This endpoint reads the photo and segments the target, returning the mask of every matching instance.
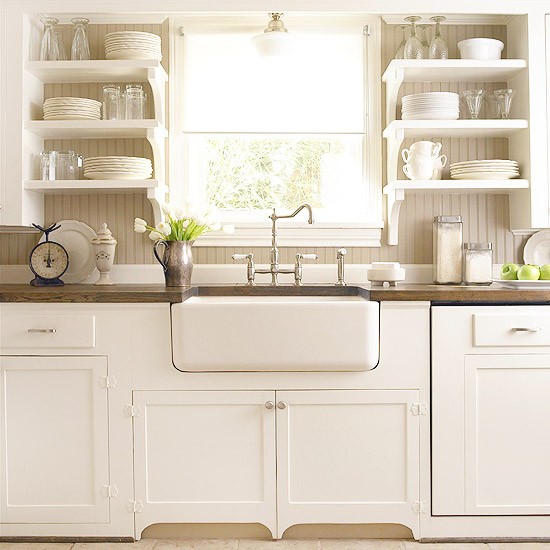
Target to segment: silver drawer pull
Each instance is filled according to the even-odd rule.
[[[541,332],[541,327],[516,327],[514,328],[510,329],[515,332]]]
[[[55,328],[51,328],[35,329],[30,328],[29,330],[28,328],[28,333],[56,333],[56,329]]]

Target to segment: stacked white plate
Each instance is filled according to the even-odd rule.
[[[121,31],[105,34],[105,59],[155,59],[160,61],[162,59],[161,48],[161,40],[159,36],[151,33],[136,31]]]
[[[409,95],[402,97],[402,120],[455,120],[459,118],[459,95],[451,92],[429,92]]]
[[[477,160],[454,163],[450,165],[450,175],[451,179],[477,179],[482,180],[497,179],[511,179],[519,176],[519,167],[517,161],[507,160],[494,159],[490,160]]]
[[[44,120],[97,120],[101,118],[101,102],[92,99],[72,97],[58,97],[47,99],[43,104],[43,116]]]
[[[152,177],[152,164],[150,159],[137,157],[113,156],[105,157],[91,157],[84,159],[84,177],[91,179],[148,179]]]

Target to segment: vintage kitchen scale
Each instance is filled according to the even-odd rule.
[[[61,244],[49,240],[49,234],[60,228],[62,225],[53,223],[49,228],[44,228],[36,224],[31,224],[36,228],[43,232],[45,237],[44,241],[37,244],[32,250],[29,257],[29,267],[36,277],[29,282],[33,286],[49,286],[64,285],[64,283],[60,278],[67,270],[69,266],[69,257],[67,251]]]

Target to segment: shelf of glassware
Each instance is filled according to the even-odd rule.
[[[522,59],[480,60],[457,59],[439,60],[405,60],[397,59],[391,61],[383,75],[382,79],[386,86],[386,118],[388,125],[396,119],[397,100],[400,87],[405,82],[508,82],[522,71],[527,68],[527,62]]]
[[[388,245],[398,245],[398,227],[400,208],[407,194],[432,194],[436,193],[449,194],[506,194],[516,190],[529,188],[529,181],[524,179],[514,179],[500,180],[493,180],[394,180],[384,187],[383,191],[387,198],[388,226]]]
[[[25,65],[26,71],[32,74],[43,83],[84,83],[101,82],[105,83],[120,82],[149,82],[152,92],[156,119],[164,120],[165,85],[168,79],[166,71],[158,60],[89,60],[85,61],[27,61]]]

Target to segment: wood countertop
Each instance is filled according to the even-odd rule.
[[[292,296],[361,296],[376,301],[427,301],[439,304],[550,304],[550,290],[522,290],[506,289],[497,284],[489,286],[444,286],[429,284],[401,284],[395,287],[371,287],[370,284],[339,287],[332,285],[306,285],[299,287],[284,285],[277,287],[262,285],[251,287],[242,284],[234,285],[202,285],[183,288],[168,288],[161,284],[123,284],[104,287],[89,285],[67,285],[60,287],[34,287],[24,284],[0,284],[0,302],[61,303],[180,303],[192,296],[265,296],[269,295]]]

